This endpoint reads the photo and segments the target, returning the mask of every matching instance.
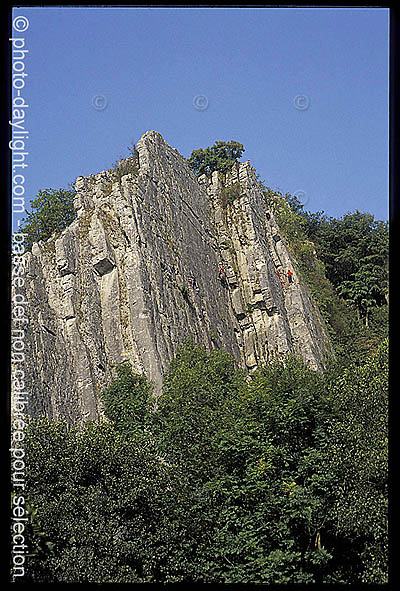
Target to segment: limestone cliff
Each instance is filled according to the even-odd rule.
[[[100,391],[110,382],[113,364],[129,359],[135,371],[145,373],[159,394],[163,376],[179,345],[186,336],[209,347],[224,347],[250,370],[274,357],[293,351],[300,355],[315,369],[320,369],[331,350],[321,317],[279,232],[273,213],[268,207],[250,162],[235,164],[223,183],[219,173],[197,179],[182,156],[165,142],[158,132],[149,131],[137,143],[139,170],[120,176],[107,171],[75,181],[77,219],[60,235],[34,245],[32,252],[26,254],[26,298],[29,303],[29,324],[27,329],[26,372],[29,377],[30,414],[77,421],[101,417]],[[218,280],[218,265],[224,265],[226,276]],[[289,285],[285,275],[289,268],[295,280]],[[194,274],[196,283],[189,281]]]

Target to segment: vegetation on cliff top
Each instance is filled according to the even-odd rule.
[[[20,232],[25,234],[25,250],[31,250],[33,243],[42,240],[44,241],[50,238],[54,232],[59,232],[66,228],[76,217],[76,212],[74,208],[73,201],[76,193],[74,189],[61,189],[53,189],[39,190],[35,199],[31,200],[31,210],[23,221],[24,223],[20,228]]]
[[[194,171],[197,176],[204,174],[211,175],[214,171],[227,172],[242,155],[245,150],[242,144],[236,141],[232,140],[227,142],[221,141],[216,141],[214,145],[210,147],[202,148],[192,151],[188,163],[189,167]]]

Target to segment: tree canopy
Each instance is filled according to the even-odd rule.
[[[224,350],[209,351],[188,341],[179,349],[167,375],[157,408],[148,413],[151,388],[143,376],[136,376],[125,363],[105,394],[107,422],[86,425],[83,429],[44,420],[31,422],[27,431],[26,458],[29,469],[27,485],[29,561],[26,574],[31,582],[228,583],[383,583],[387,581],[387,347],[385,343],[360,366],[317,373],[294,356],[259,369],[250,381]]]
[[[383,306],[387,304],[388,285],[388,263],[389,243],[388,222],[374,220],[374,215],[361,213],[357,211],[345,215],[339,219],[326,216],[322,213],[316,214],[308,214],[305,218],[305,230],[308,236],[315,244],[318,257],[323,261],[327,276],[340,295],[354,306],[359,316],[368,324],[372,308]]]
[[[31,202],[31,210],[23,221],[20,231],[26,234],[25,243],[26,250],[30,250],[34,242],[42,240],[47,240],[55,232],[59,232],[66,228],[76,217],[76,213],[73,204],[73,200],[76,193],[71,189],[61,189],[53,189],[39,190],[38,195]]]
[[[213,146],[202,149],[202,148],[192,151],[190,158],[188,160],[189,167],[194,171],[197,176],[204,174],[210,175],[215,171],[227,172],[242,155],[245,150],[242,144],[236,141],[232,140],[228,142],[220,141],[216,141]]]

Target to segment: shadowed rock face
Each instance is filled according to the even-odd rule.
[[[181,155],[167,144],[157,132],[149,131],[138,142],[139,170],[118,178],[110,171],[77,179],[75,205],[78,217],[61,235],[35,245],[26,256],[26,298],[29,303],[29,324],[26,330],[26,372],[31,414],[80,422],[101,417],[100,391],[110,382],[113,364],[129,359],[135,372],[143,372],[155,384],[155,393],[160,394],[162,379],[178,346],[187,336],[211,348],[223,347],[251,370],[275,357],[295,351],[315,369],[320,369],[331,350],[321,318],[279,233],[272,211],[268,210],[250,162],[234,165],[224,185],[233,187],[227,200],[219,175],[196,178]],[[278,279],[277,270],[284,276],[289,268],[293,273],[293,284]],[[225,277],[218,279],[218,263],[224,263]],[[194,275],[195,285],[189,280]]]

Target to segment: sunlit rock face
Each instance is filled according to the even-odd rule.
[[[26,296],[30,318],[26,330],[26,372],[30,414],[75,422],[99,419],[102,414],[101,391],[110,382],[115,364],[128,360],[136,373],[143,373],[153,382],[155,395],[160,395],[162,380],[179,345],[187,337],[210,348],[225,348],[250,371],[278,356],[293,352],[304,358],[313,369],[321,369],[331,352],[329,341],[320,315],[281,236],[273,215],[258,184],[254,170],[249,162],[234,165],[224,180],[219,173],[197,179],[182,156],[165,142],[159,133],[150,130],[138,141],[139,169],[118,178],[112,170],[75,181],[77,219],[59,235],[34,245],[32,252],[26,254]],[[288,283],[287,270],[293,272],[293,283]]]

